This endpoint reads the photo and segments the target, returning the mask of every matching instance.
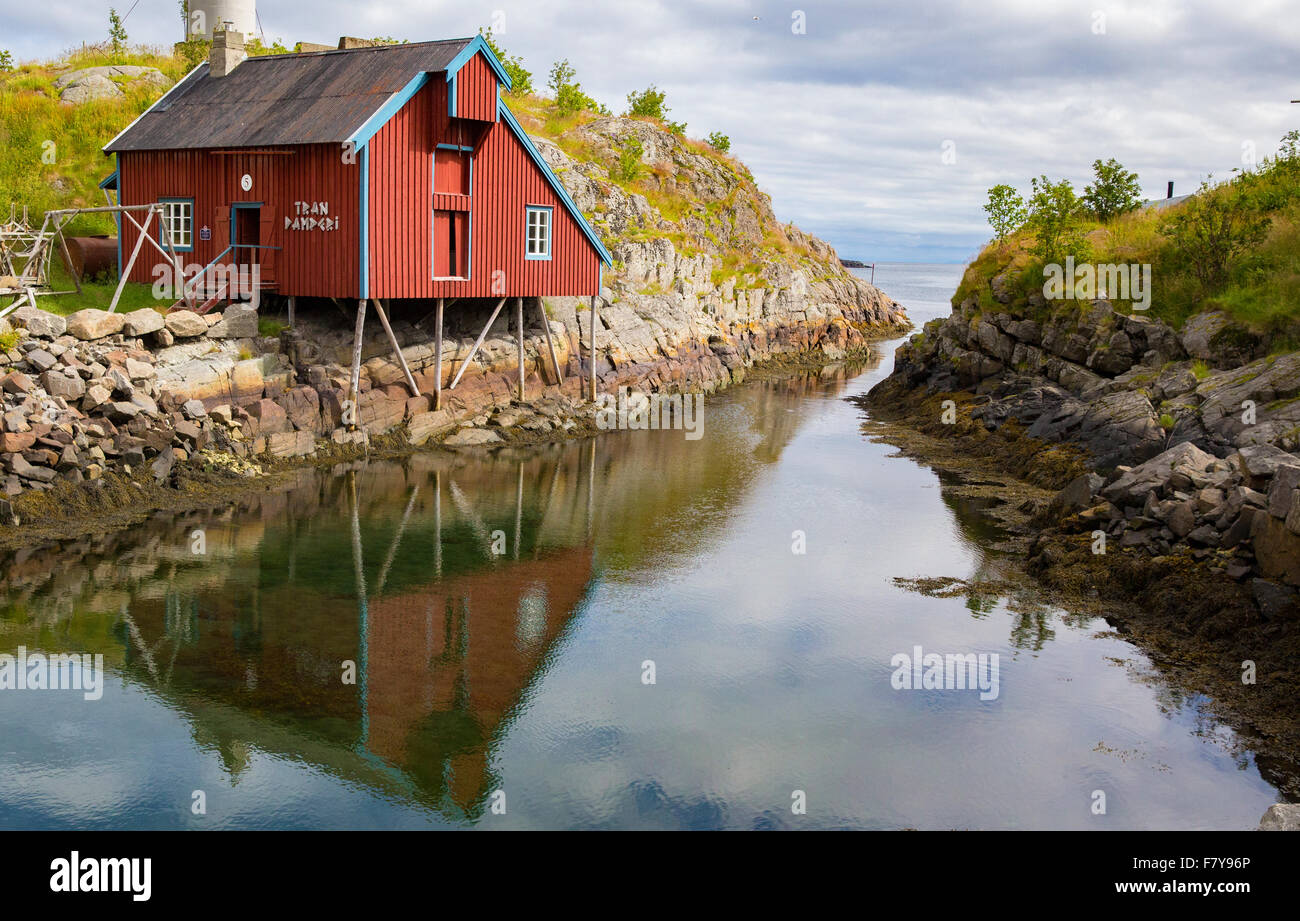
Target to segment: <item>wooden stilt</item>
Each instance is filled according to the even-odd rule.
[[[435,411],[441,409],[442,373],[443,323],[444,299],[438,297],[435,310],[436,316],[435,351],[435,383],[434,406]]]
[[[356,311],[356,318],[349,398],[350,406],[346,412],[351,418],[345,418],[344,422],[350,430],[356,430],[359,398],[359,385],[365,315],[367,304],[367,299],[359,299]]]
[[[517,343],[518,361],[518,398],[521,402],[525,400],[525,378],[526,374],[524,348],[523,297],[516,297],[516,306]]]
[[[296,308],[296,297],[291,295],[287,298],[288,318],[288,324],[290,328],[295,328]]]
[[[108,309],[110,313],[114,312],[118,303],[126,282],[130,275],[136,260],[147,236],[147,229],[155,212],[151,208],[147,213],[144,223],[128,262],[123,272]]]
[[[498,302],[491,316],[473,346],[468,356],[463,361],[447,390],[454,390],[461,377],[481,346],[488,332],[499,314],[507,299],[503,297]]]
[[[547,316],[543,299],[539,297],[537,301],[540,316],[545,333],[545,337],[553,367],[556,375],[556,383],[558,387],[562,383],[563,375],[557,357],[553,342],[548,316]]]
[[[376,298],[373,302],[378,316],[392,347],[398,363],[402,370],[408,386],[413,397],[419,395],[419,390],[410,371],[381,302]]]
[[[598,296],[592,296],[590,304],[590,342],[589,346],[590,360],[589,398],[593,403],[596,399],[596,329],[598,321],[598,308],[597,304]]]

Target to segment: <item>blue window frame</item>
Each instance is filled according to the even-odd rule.
[[[160,202],[164,207],[162,218],[165,223],[167,234],[174,249],[179,252],[189,252],[194,250],[194,222],[193,218],[194,198],[160,198]]]
[[[552,256],[552,228],[553,208],[548,206],[526,206],[525,249],[526,260],[550,260]]]

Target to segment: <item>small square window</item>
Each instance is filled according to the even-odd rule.
[[[526,258],[532,260],[549,260],[551,256],[551,229],[552,209],[548,207],[530,207],[526,207]]]
[[[181,251],[193,250],[193,201],[189,199],[181,200],[162,200],[163,211],[162,215],[168,239],[174,249]]]

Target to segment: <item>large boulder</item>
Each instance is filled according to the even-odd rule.
[[[67,318],[67,332],[73,336],[84,341],[100,339],[121,332],[125,321],[125,315],[93,308],[87,308],[73,314]]]
[[[159,331],[164,328],[165,324],[163,315],[152,309],[147,308],[133,311],[124,315],[123,331],[126,336],[138,337]]]
[[[30,336],[44,338],[56,338],[64,334],[67,328],[67,322],[64,317],[48,312],[29,304],[22,307],[12,313],[8,318],[13,325],[25,328]]]
[[[232,304],[224,312],[221,319],[206,332],[208,336],[214,338],[255,338],[258,334],[258,313],[256,309],[245,304]]]
[[[107,65],[76,70],[60,76],[54,82],[54,88],[60,92],[60,101],[69,104],[78,104],[100,99],[118,99],[125,95],[121,85],[153,87],[164,90],[173,84],[158,68],[133,65]]]
[[[1141,505],[1150,491],[1158,492],[1177,472],[1187,473],[1195,483],[1206,479],[1205,475],[1219,460],[1191,443],[1182,443],[1169,449],[1124,473],[1112,483],[1101,491],[1103,496],[1119,506],[1130,506]]]
[[[167,330],[178,339],[192,338],[205,335],[210,327],[202,315],[186,310],[178,310],[167,314],[164,321]]]

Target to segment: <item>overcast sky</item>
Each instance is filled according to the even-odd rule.
[[[988,186],[1004,182],[1026,190],[1030,176],[1068,177],[1082,188],[1095,158],[1115,157],[1139,174],[1148,196],[1163,197],[1167,180],[1186,193],[1209,173],[1224,177],[1246,157],[1273,154],[1280,136],[1300,122],[1300,45],[1300,0],[1084,0],[917,0],[777,3],[764,0],[530,0],[526,3],[418,0],[261,0],[257,8],[267,40],[335,42],[340,34],[421,40],[463,36],[492,25],[509,53],[521,55],[541,87],[552,62],[566,56],[589,94],[620,112],[629,91],[654,83],[667,92],[673,118],[686,121],[691,137],[722,130],[772,199],[777,214],[832,242],[844,257],[875,261],[966,261],[988,237],[982,206]],[[109,5],[97,0],[0,0],[0,44],[21,60],[49,57],[83,41],[104,39]],[[181,32],[177,0],[137,0],[125,23],[132,42],[171,43]],[[114,0],[122,14],[133,0]]]

